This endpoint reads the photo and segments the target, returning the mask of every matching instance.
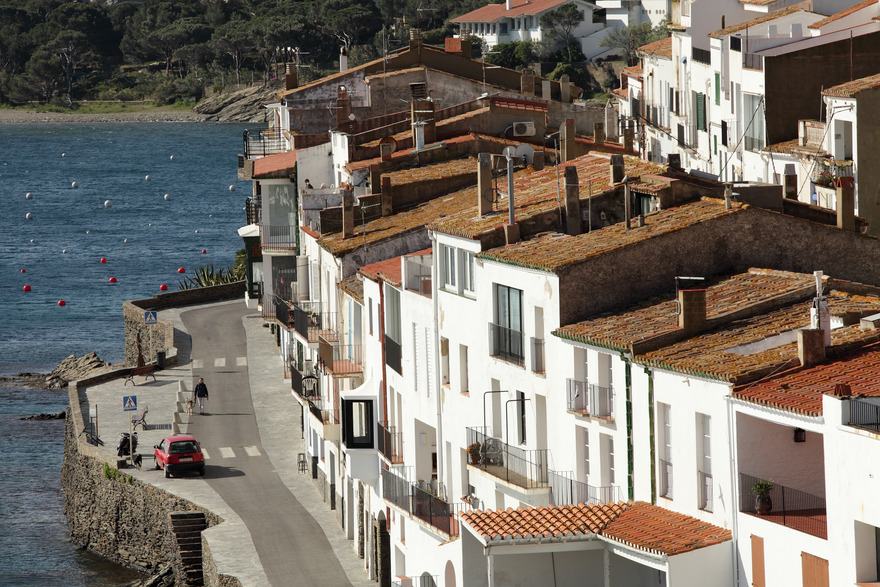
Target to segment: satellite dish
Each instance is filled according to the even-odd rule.
[[[516,147],[512,146],[508,146],[503,150],[502,155],[506,158],[514,158],[514,160],[517,156],[517,151]]]
[[[522,162],[527,165],[531,165],[533,163],[535,150],[531,145],[527,144],[521,144],[515,149],[516,157]]]
[[[397,141],[391,136],[387,136],[380,140],[380,145],[387,144],[391,145],[391,154],[397,151],[398,145]]]

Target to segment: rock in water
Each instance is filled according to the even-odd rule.
[[[260,123],[265,121],[265,110],[261,104],[276,98],[274,93],[279,88],[255,86],[236,91],[215,95],[205,100],[193,109],[196,114],[207,115],[205,120],[225,122],[251,122]]]
[[[20,418],[20,420],[56,420],[65,419],[66,415],[66,411],[62,411],[54,414],[46,413]]]
[[[148,578],[132,582],[125,585],[124,587],[174,587],[175,583],[175,578],[173,566],[168,564],[159,568],[157,572]]]
[[[59,363],[56,367],[46,378],[46,385],[48,389],[59,389],[67,386],[68,382],[75,381],[100,372],[106,371],[110,366],[99,358],[95,352],[91,352],[78,359],[75,355],[71,355]]]

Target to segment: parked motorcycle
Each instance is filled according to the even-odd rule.
[[[125,432],[119,434],[119,440],[117,446],[117,455],[120,457],[129,455],[132,451],[137,449],[138,439],[137,433],[134,432],[130,443],[129,438],[129,433]]]

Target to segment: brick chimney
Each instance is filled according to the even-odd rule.
[[[798,349],[798,357],[802,366],[809,367],[823,362],[826,357],[826,351],[824,343],[823,330],[816,328],[810,328],[808,329],[802,329],[797,331]]]
[[[348,58],[345,46],[340,47],[339,62],[339,68],[340,72],[344,72],[344,71],[348,70]]]
[[[836,188],[837,210],[837,224],[838,228],[852,232],[856,232],[856,227],[854,205],[854,177],[839,177],[833,182]]]
[[[594,125],[594,129],[593,133],[594,139],[594,143],[598,145],[604,143],[606,138],[605,131],[605,126],[604,122],[595,122]]]
[[[417,124],[421,124],[424,144],[431,144],[436,142],[435,103],[429,98],[414,98],[411,103],[411,116],[413,132],[413,144],[416,145],[417,141],[415,136]],[[422,86],[422,91],[426,91],[426,87]]]
[[[381,215],[384,217],[389,216],[393,214],[393,206],[392,193],[391,178],[387,176],[381,177]]]
[[[348,238],[353,236],[354,226],[354,221],[353,204],[351,194],[343,191],[342,211],[343,238]]]
[[[472,55],[471,50],[471,44],[467,39],[467,34],[466,36],[463,30],[460,38],[445,38],[445,52],[451,54],[456,54],[466,58],[470,59]]]
[[[701,331],[705,329],[707,321],[706,289],[685,289],[678,291],[679,315],[679,327],[690,335]]]
[[[574,149],[575,141],[575,123],[574,119],[570,118],[565,120],[560,130],[561,156],[562,163],[568,161],[575,157]]]
[[[490,153],[478,153],[478,175],[477,179],[478,185],[478,216],[482,216],[492,211],[492,158]]]
[[[346,87],[341,84],[338,88],[336,104],[336,125],[338,130],[351,122],[349,117],[351,113],[351,102],[348,96]]]
[[[564,171],[565,191],[566,232],[570,235],[577,235],[581,233],[581,224],[579,195],[578,176],[576,167],[572,166],[566,166]]]
[[[528,97],[535,96],[535,76],[531,68],[526,68],[521,73],[521,93]]]
[[[625,169],[623,155],[612,155],[610,158],[610,179],[612,184],[616,184],[622,182],[625,175]]]
[[[295,64],[286,64],[285,85],[285,89],[290,90],[294,89],[298,87],[298,80],[297,69]]]

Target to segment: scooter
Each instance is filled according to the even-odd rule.
[[[117,455],[121,457],[129,455],[132,451],[137,449],[138,441],[137,433],[134,432],[130,443],[129,440],[129,433],[125,432],[119,434],[119,440],[117,446]]]

